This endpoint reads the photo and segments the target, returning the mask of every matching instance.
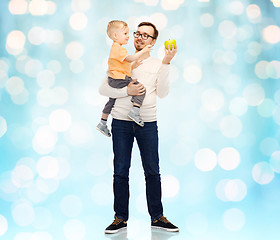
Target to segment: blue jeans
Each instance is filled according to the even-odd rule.
[[[161,183],[159,169],[158,140],[158,135],[157,122],[146,122],[143,128],[131,121],[128,121],[113,119],[112,124],[112,135],[114,158],[114,173],[113,180],[114,202],[114,210],[117,217],[127,221],[129,215],[128,211],[129,199],[129,170],[131,163],[131,155],[134,139],[135,137],[139,148],[143,166],[146,184],[146,194],[148,210],[152,220],[159,218],[163,215],[163,209],[161,199]]]

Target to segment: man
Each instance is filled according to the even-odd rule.
[[[105,229],[105,233],[115,233],[127,227],[129,196],[129,170],[131,162],[131,155],[134,138],[136,139],[140,152],[146,183],[146,194],[148,209],[151,219],[151,226],[169,231],[179,231],[179,228],[175,226],[163,216],[163,209],[161,201],[161,185],[159,167],[157,119],[156,112],[156,96],[162,98],[168,95],[169,89],[169,73],[170,63],[177,51],[177,47],[172,46],[167,50],[165,50],[165,55],[162,61],[151,57],[149,52],[145,53],[141,58],[141,64],[132,71],[132,77],[140,82],[139,84],[134,84],[135,80],[126,87],[121,89],[115,89],[110,87],[105,79],[99,90],[100,94],[117,99],[111,113],[113,118],[112,123],[112,135],[114,158],[114,178],[113,182],[115,221]],[[134,34],[134,44],[137,53],[146,46],[155,44],[158,34],[156,27],[151,23],[147,22],[143,22],[138,25],[138,29]],[[127,115],[131,108],[131,96],[144,94],[146,90],[146,95],[141,108],[140,113],[144,123],[144,127],[139,126],[129,119]]]

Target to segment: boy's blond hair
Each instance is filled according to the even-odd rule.
[[[127,23],[123,21],[119,20],[112,20],[114,21],[110,21],[108,24],[107,29],[107,33],[110,38],[111,38],[113,33],[116,29],[128,27]]]

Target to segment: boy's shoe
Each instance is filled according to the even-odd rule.
[[[99,123],[96,128],[96,129],[105,135],[105,136],[110,137],[111,135],[111,134],[108,128],[106,127],[108,126],[101,123]]]
[[[119,231],[127,228],[127,222],[122,219],[115,217],[115,218],[112,224],[111,224],[105,229],[105,233],[107,234],[111,234],[119,232]]]
[[[151,225],[153,229],[154,228],[161,229],[171,232],[178,232],[179,230],[179,228],[178,227],[174,225],[170,222],[163,216],[161,217],[156,220],[152,221]]]
[[[137,114],[132,110],[130,110],[129,114],[128,112],[128,117],[132,120],[137,124],[142,127],[144,126],[144,123],[141,118],[139,114]]]

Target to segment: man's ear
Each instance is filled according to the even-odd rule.
[[[153,39],[151,43],[152,46],[154,46],[156,42],[157,39]]]

